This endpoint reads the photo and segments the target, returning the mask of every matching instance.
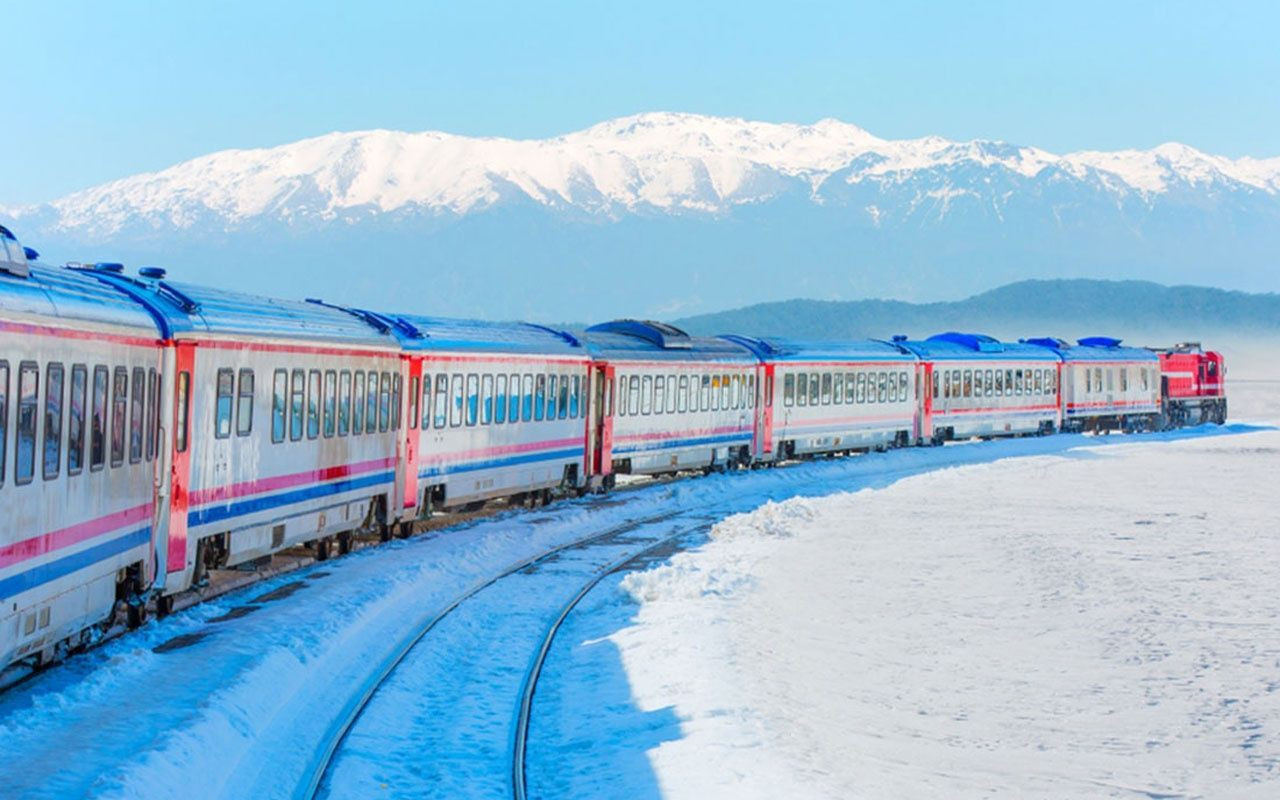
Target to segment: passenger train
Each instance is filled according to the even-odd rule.
[[[619,474],[650,475],[764,466],[791,459],[990,437],[1074,431],[1146,430],[1226,418],[1222,355],[1189,344],[1161,350],[1126,347],[1113,338],[1000,340],[968,333],[857,342],[820,342],[749,336],[696,337],[663,323],[622,319],[571,332],[531,324],[477,322],[353,308],[318,300],[284,301],[172,281],[159,267],[128,275],[120,264],[49,266],[0,227],[0,665],[49,663],[94,640],[123,607],[129,625],[141,623],[149,602],[163,615],[177,594],[204,583],[211,569],[247,564],[303,544],[320,559],[349,549],[354,533],[403,534],[436,509],[473,508],[495,498],[544,503],[555,493],[609,490]]]

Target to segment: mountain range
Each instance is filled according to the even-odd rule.
[[[219,152],[152,173],[127,177],[36,206],[0,208],[0,219],[52,260],[107,260],[164,265],[174,277],[288,296],[319,296],[351,303],[485,318],[598,319],[613,316],[674,317],[798,296],[831,299],[891,297],[924,302],[952,299],[1027,278],[1128,278],[1266,292],[1280,288],[1280,158],[1224,158],[1172,143],[1149,150],[1056,154],[999,141],[887,140],[835,119],[802,126],[673,113],[648,113],[605,122],[579,132],[538,141],[379,130],[328,135],[271,148]]]

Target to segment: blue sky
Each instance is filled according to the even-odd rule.
[[[225,148],[274,145],[330,131],[387,128],[535,138],[575,130],[611,117],[648,110],[673,110],[802,123],[835,116],[886,137],[997,138],[1056,151],[1150,146],[1173,140],[1224,155],[1280,156],[1280,3],[1090,2],[822,3],[556,2],[206,2],[0,2],[5,42],[0,54],[6,112],[0,135],[4,164],[0,205],[44,201],[73,190]]]

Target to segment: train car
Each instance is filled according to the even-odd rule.
[[[400,347],[388,324],[371,315],[315,302],[284,301],[170,281],[160,268],[144,268],[136,279],[115,268],[89,270],[95,277],[127,294],[159,320],[165,342],[163,399],[169,431],[159,493],[165,506],[155,547],[162,568],[156,582],[162,612],[174,594],[202,581],[208,570],[250,563],[297,544],[313,545],[322,559],[335,542],[345,551],[353,531],[370,526],[385,532],[397,522],[397,466],[404,391]]]
[[[1159,361],[1152,352],[1144,348],[1123,347],[1119,339],[1107,337],[1086,337],[1073,346],[1060,339],[1042,338],[1023,340],[1027,344],[1042,347],[1056,354],[1061,361],[1061,405],[1064,431],[1148,430],[1155,428],[1159,409]]]
[[[119,601],[128,602],[136,617],[151,579],[156,466],[159,449],[160,336],[152,317],[124,295],[75,271],[32,263],[12,235],[0,227],[0,669],[16,661],[48,663],[94,638],[95,630],[108,626]]]
[[[491,498],[511,496],[519,500],[546,500],[553,488],[577,489],[584,484],[589,355],[579,340],[568,334],[532,324],[483,322],[408,315],[393,316],[401,325],[397,330],[407,363],[409,394],[406,458],[407,480],[401,502],[404,509],[417,508],[421,517],[434,508],[474,507]]]
[[[895,342],[917,355],[922,362],[922,383],[928,389],[921,393],[919,437],[937,443],[955,439],[1053,432],[1061,423],[1058,395],[1058,356],[1049,349],[1031,344],[1005,342],[980,334],[948,332],[918,342],[895,336]]]
[[[754,460],[766,462],[816,454],[905,446],[916,441],[916,412],[919,387],[916,356],[895,344],[877,341],[845,342],[809,342],[789,339],[724,336],[754,352],[760,362],[760,390],[753,445]]]
[[[587,454],[593,476],[607,488],[618,474],[661,474],[693,469],[721,470],[751,463],[759,361],[747,347],[724,339],[693,337],[673,326],[651,321],[618,320],[589,327],[581,337],[592,357],[593,385],[600,387],[590,430]]]
[[[1227,416],[1226,369],[1221,352],[1205,351],[1198,342],[1187,342],[1168,348],[1154,348],[1160,364],[1161,428],[1209,422],[1224,424]]]

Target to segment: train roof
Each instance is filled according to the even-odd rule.
[[[935,335],[923,340],[898,340],[899,344],[922,358],[935,361],[956,360],[977,360],[992,361],[1011,360],[1058,361],[1058,356],[1052,351],[1043,347],[1022,342],[1005,342],[983,334],[948,332]]]
[[[677,361],[711,361],[756,363],[757,359],[750,349],[741,344],[721,338],[691,336],[683,330],[667,324],[653,321],[624,319],[607,322],[589,327],[579,337],[593,356],[609,359],[662,360]]]
[[[143,307],[111,286],[75,270],[49,266],[36,261],[25,262],[23,271],[0,270],[0,309],[76,322],[132,328],[145,335],[159,338],[160,331],[154,319]]]
[[[456,319],[410,314],[388,314],[383,316],[396,324],[392,330],[405,349],[415,351],[449,351],[577,356],[585,360],[588,353],[582,342],[572,334],[552,328],[524,322],[495,322],[465,319]]]
[[[749,337],[733,335],[719,337],[743,345],[762,359],[781,362],[794,361],[901,361],[913,362],[918,359],[915,354],[893,343],[877,340],[833,341],[802,340],[777,337]]]
[[[1077,340],[1077,344],[1073,345],[1064,340],[1050,337],[1031,338],[1020,340],[1025,344],[1041,347],[1057,354],[1063,362],[1108,361],[1126,360],[1137,361],[1159,361],[1158,357],[1151,351],[1145,348],[1123,346],[1120,339],[1109,337],[1095,336]]]
[[[120,264],[100,264],[78,267],[73,270],[112,286],[147,309],[155,318],[165,338],[192,333],[246,336],[387,347],[397,344],[388,326],[362,312],[313,300],[301,301],[280,299],[168,280],[162,269],[143,267],[137,277],[125,274]]]

